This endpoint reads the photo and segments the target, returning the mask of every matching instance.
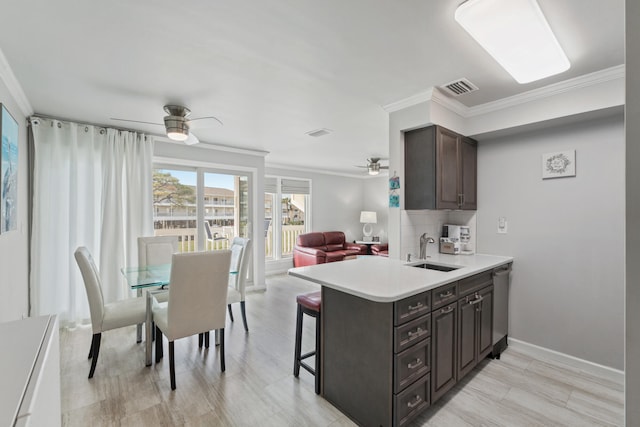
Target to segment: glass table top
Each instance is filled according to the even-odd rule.
[[[171,269],[171,263],[166,264],[156,265],[151,265],[143,267],[124,267],[120,269],[131,289],[137,289],[155,286],[155,287],[162,286],[169,284]]]

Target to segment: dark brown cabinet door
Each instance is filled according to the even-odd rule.
[[[430,209],[436,209],[436,149],[435,126],[428,127],[405,132],[405,209],[409,210]]]
[[[459,175],[460,165],[460,155],[459,151],[460,143],[460,135],[441,127],[437,127],[436,136],[437,149],[436,150],[437,156],[436,179],[437,184],[436,199],[436,205],[437,209],[459,209],[460,195]]]
[[[459,314],[458,325],[458,352],[457,377],[461,378],[473,369],[477,363],[477,351],[476,330],[477,324],[476,317],[476,306],[469,301],[473,299],[473,295],[462,299],[458,303],[458,310]]]
[[[476,176],[477,172],[477,143],[473,140],[442,127],[436,125],[405,132],[405,209],[409,210],[430,209],[463,209],[474,210],[477,206]]]
[[[432,403],[434,402],[450,389],[456,382],[456,326],[458,309],[456,301],[454,303],[432,312],[432,359],[431,363],[432,381]]]
[[[477,142],[467,137],[462,137],[460,144],[460,152],[461,158],[460,177],[461,209],[466,210],[477,210]]]
[[[482,299],[479,307],[478,318],[478,360],[482,360],[484,358],[492,351],[493,345],[492,337],[493,325],[493,286],[490,286],[480,291],[479,294]]]

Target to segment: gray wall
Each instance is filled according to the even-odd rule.
[[[28,250],[28,173],[27,150],[27,136],[26,119],[4,83],[0,78],[0,100],[19,124],[19,160],[18,185],[17,230],[1,234],[0,239],[0,322],[19,319],[24,315],[28,315],[28,261],[29,257]]]
[[[624,131],[622,114],[617,115],[563,126],[547,126],[541,130],[480,142],[478,153],[478,207],[477,218],[479,252],[511,255],[515,258],[510,300],[510,337],[617,369],[623,369],[624,328]],[[541,180],[541,154],[570,149],[576,149],[576,177]],[[509,234],[497,234],[498,216],[507,216]]]
[[[640,70],[640,3],[636,0],[626,0],[626,7],[626,170],[626,271],[626,362],[625,366],[626,380],[625,398],[626,426],[640,425],[640,360],[640,229],[638,225],[640,221],[640,82],[639,76]]]
[[[373,227],[373,236],[379,236],[381,242],[388,242],[388,220],[389,214],[388,199],[389,189],[388,191],[389,180],[389,176],[377,176],[379,177],[364,179],[363,190],[363,203],[362,210],[373,211],[377,212],[377,223]]]

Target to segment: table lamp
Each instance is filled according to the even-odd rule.
[[[371,225],[377,223],[377,216],[376,212],[370,211],[361,211],[360,222],[364,224],[363,229],[363,234],[364,236],[363,241],[371,241],[371,237],[373,229]]]

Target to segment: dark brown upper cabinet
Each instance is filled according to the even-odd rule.
[[[473,210],[477,209],[477,143],[472,139],[458,134],[440,126],[436,125],[405,132],[405,209],[409,210],[432,209],[452,209]]]

